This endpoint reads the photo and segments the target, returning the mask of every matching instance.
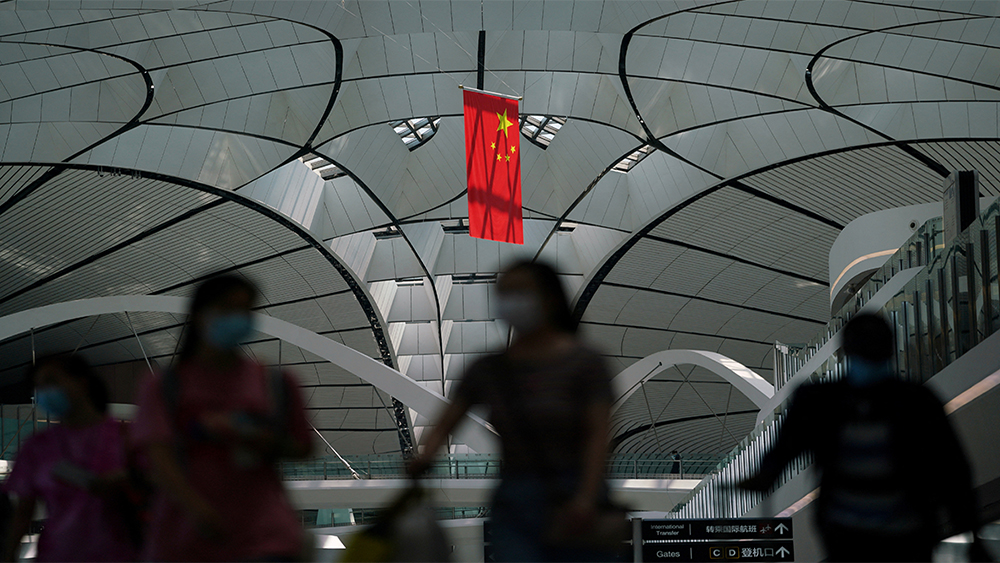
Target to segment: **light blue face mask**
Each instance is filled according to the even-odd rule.
[[[35,398],[37,406],[51,417],[62,419],[69,412],[71,405],[69,398],[65,391],[61,387],[51,386],[36,389]]]
[[[892,374],[889,361],[879,362],[873,362],[857,357],[848,357],[848,368],[846,374],[845,379],[851,386],[858,387],[865,387],[892,378]]]
[[[249,337],[253,329],[253,322],[251,316],[244,314],[236,313],[232,314],[220,315],[211,319],[207,331],[206,338],[214,347],[227,350],[235,348],[243,341]]]

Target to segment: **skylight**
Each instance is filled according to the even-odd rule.
[[[329,180],[346,175],[346,173],[336,165],[319,156],[313,155],[309,155],[299,159],[325,180]]]
[[[654,148],[650,145],[645,145],[625,157],[614,166],[614,170],[621,172],[626,173],[648,155],[654,151]]]
[[[381,240],[397,238],[402,237],[400,230],[393,225],[391,225],[381,230],[377,230],[372,233],[377,240]]]
[[[447,234],[469,234],[469,223],[468,219],[462,218],[460,219],[450,219],[441,221],[443,231]]]
[[[490,274],[476,273],[471,273],[469,274],[454,274],[452,277],[453,284],[469,285],[476,284],[496,283],[498,275],[495,273]]]
[[[399,135],[410,151],[414,150],[426,142],[437,132],[441,118],[439,117],[426,117],[406,120],[389,122],[395,132]]]
[[[529,140],[543,149],[546,149],[556,134],[566,122],[567,118],[563,117],[558,117],[538,115],[523,115],[520,119],[521,133]]]

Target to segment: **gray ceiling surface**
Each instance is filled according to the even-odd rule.
[[[494,275],[517,258],[539,258],[553,263],[563,278],[586,337],[604,354],[614,374],[651,353],[671,348],[718,351],[771,378],[773,343],[807,341],[829,320],[828,250],[842,228],[862,213],[939,200],[944,173],[977,168],[984,193],[1000,196],[1000,3],[992,1],[780,1],[420,0],[310,1],[87,0],[62,2],[0,1],[0,316],[83,298],[122,295],[186,295],[211,271],[232,270],[256,280],[262,288],[261,312],[309,329],[390,365],[434,392],[447,393],[473,359],[503,349],[509,333],[495,313]],[[551,124],[544,142],[520,143],[525,229],[523,248],[468,237],[461,88],[479,84],[488,91],[521,97],[520,112]],[[689,365],[657,374],[620,409],[614,424],[616,452],[725,452],[751,430],[754,405],[721,378]],[[428,421],[413,410],[397,418],[393,398],[357,377],[289,343],[259,333],[245,349],[263,362],[285,364],[301,379],[313,423],[342,454],[398,453],[400,425],[417,440]],[[85,317],[0,341],[0,380],[17,381],[35,352],[80,350],[131,389],[142,370],[122,367],[172,361],[183,324],[183,315],[138,312]],[[408,144],[400,137],[422,118],[421,141]]]

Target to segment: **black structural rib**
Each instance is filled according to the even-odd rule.
[[[910,143],[894,139],[888,135],[868,125],[846,115],[834,108],[818,94],[813,81],[812,72],[815,65],[826,51],[844,42],[875,33],[883,33],[895,29],[907,27],[914,27],[914,24],[890,26],[876,30],[872,30],[846,37],[825,46],[817,52],[809,62],[805,75],[805,81],[809,92],[823,110],[855,124],[889,141],[894,145],[923,164],[942,177],[947,177],[950,173],[948,168],[913,147]],[[980,19],[983,17],[963,17],[949,20],[936,20],[928,23],[938,24],[949,21],[965,21],[971,19]]]
[[[217,207],[226,201],[222,199],[217,200],[196,208],[187,211],[125,240],[102,251],[98,252],[61,269],[22,288],[1,298],[0,305],[84,267],[162,231],[172,227],[203,212]]]
[[[478,34],[477,68],[477,89],[484,90],[485,66],[486,42],[486,30],[481,29]]]
[[[757,263],[746,259],[722,252],[716,251],[681,241],[649,234],[644,238],[684,248],[694,251],[708,254],[740,263],[789,277],[795,278],[822,286],[829,287],[829,283],[819,279],[806,276],[792,272]]]
[[[79,156],[137,126],[141,117],[153,102],[153,83],[148,71],[138,63],[122,56],[94,49],[33,42],[16,42],[13,44],[26,44],[51,47],[79,51],[90,52],[119,59],[129,64],[138,70],[146,85],[146,96],[142,107],[123,125],[107,136],[89,145],[66,158],[61,162],[66,163]],[[59,165],[53,165],[51,169],[22,189],[0,204],[0,216],[49,181],[63,172],[67,168]],[[37,164],[29,164],[33,166],[40,166]],[[12,43],[6,41],[1,42]]]
[[[151,172],[122,169],[83,164],[64,164],[63,168],[70,169],[116,172],[178,185],[210,194],[221,198],[216,202],[212,202],[209,207],[228,201],[244,206],[278,223],[304,240],[305,246],[296,248],[297,252],[309,247],[319,252],[337,271],[345,281],[358,300],[370,323],[384,363],[393,368],[393,360],[387,338],[382,330],[374,305],[369,301],[363,289],[348,267],[342,264],[332,251],[303,228],[279,212],[261,203],[231,191],[186,179]],[[204,211],[207,205],[193,211]],[[149,231],[136,236],[148,236]]]
[[[632,38],[638,30],[654,22],[682,12],[696,11],[702,7],[698,6],[653,18],[642,23],[629,30],[623,37],[619,55],[619,77],[628,101],[641,126],[647,137],[647,143],[657,149],[662,151],[670,156],[722,181],[723,177],[683,157],[669,148],[652,133],[642,116],[634,99],[629,83],[626,65],[628,48]],[[766,200],[789,210],[838,229],[843,229],[843,225],[798,205],[748,186],[739,181],[729,180],[728,185],[733,188]],[[731,0],[720,4],[732,3],[739,0]]]
[[[694,295],[684,294],[651,288],[647,288],[625,284],[605,281],[603,285],[610,287],[629,289],[694,300],[745,310],[752,311],[799,321],[825,325],[826,322],[790,314],[771,311],[754,307],[707,298]]]
[[[704,333],[668,328],[616,323],[611,323],[592,321],[581,321],[581,325],[588,325],[652,331],[665,332],[724,340],[729,340],[761,345],[769,347],[773,346],[773,342],[765,342],[746,338]],[[622,355],[616,355],[613,357],[626,357]],[[635,357],[635,359],[642,359],[642,357]]]
[[[390,368],[394,365],[391,349],[381,326],[377,312],[373,304],[369,301],[358,280],[354,278],[349,268],[342,264],[336,256],[318,240],[302,228],[280,213],[258,202],[227,190],[181,178],[171,177],[164,174],[80,164],[62,165],[62,169],[103,170],[111,172],[127,173],[135,176],[179,185],[218,196],[220,199],[205,206],[188,212],[167,222],[170,226],[195,215],[199,212],[228,201],[242,205],[271,219],[303,238],[308,246],[320,252],[344,279],[355,296],[367,317],[384,363]],[[409,425],[401,422],[407,420],[405,406],[394,398],[393,403],[393,411],[398,427],[390,430],[398,432],[402,450],[406,456],[412,449],[412,440],[409,430]],[[162,224],[128,240],[129,244],[167,227]],[[79,264],[70,267],[76,269],[84,264]],[[116,245],[115,250],[120,249],[121,245]],[[9,296],[0,302],[13,298]],[[112,253],[104,250],[104,255]]]
[[[305,245],[262,258],[249,261],[203,276],[187,281],[179,283],[151,292],[150,295],[159,295],[167,293],[186,286],[198,283],[216,275],[239,270],[244,268],[262,263],[272,259],[311,248],[307,245]],[[75,319],[46,326],[35,331],[35,335],[39,335],[51,330],[67,325],[74,322],[79,319]],[[15,341],[19,338],[13,337],[6,340],[5,342]],[[146,334],[151,331],[138,333],[141,335]],[[170,327],[162,327],[165,329]]]
[[[544,249],[553,236],[557,233],[559,228],[569,215],[585,198],[608,173],[612,171],[620,160],[635,150],[626,153],[602,170],[597,176],[581,193],[571,204],[556,221],[552,228],[540,246],[532,261],[537,261],[540,257]]]
[[[652,221],[637,232],[616,250],[612,254],[600,267],[584,288],[574,308],[574,317],[578,320],[582,318],[585,311],[597,290],[611,271],[636,243],[669,218],[694,203],[726,186],[741,190],[755,197],[762,197],[770,202],[837,229],[843,229],[843,225],[815,213],[811,211],[745,185],[737,180],[730,180],[706,189],[692,196]],[[651,23],[678,13],[697,10],[697,7],[656,17],[640,24],[628,31],[623,37],[619,57],[619,77],[629,103],[648,138],[649,144],[671,156],[699,169],[701,168],[677,155],[662,143],[651,131],[639,112],[629,85],[626,64],[628,47],[633,36],[641,28]],[[705,172],[718,177],[706,169]]]
[[[712,413],[713,414],[700,415],[682,418],[656,422],[655,424],[645,424],[631,429],[616,436],[611,440],[610,447],[611,451],[613,451],[628,439],[636,435],[641,434],[653,428],[658,428],[671,425],[708,419],[717,418],[718,414]],[[760,410],[745,410],[725,413],[725,416],[730,416],[750,414],[757,414]]]
[[[293,22],[294,24],[305,25],[327,36],[334,46],[336,55],[335,82],[328,104],[311,135],[299,150],[279,165],[279,167],[314,151],[313,143],[325,124],[335,104],[342,84],[343,72],[343,48],[339,39],[331,33],[323,28],[302,22]],[[392,352],[382,331],[377,312],[365,296],[358,283],[350,274],[348,268],[333,258],[339,271],[355,292],[372,325],[384,362],[388,367],[393,367]],[[409,456],[413,448],[412,436],[405,406],[397,399],[393,398],[393,412],[401,450],[404,456]],[[325,252],[330,252],[321,246]],[[416,259],[420,260],[419,254]]]
[[[374,192],[356,173],[344,166],[338,161],[315,150],[316,155],[339,167],[348,176],[354,181],[386,216],[397,230],[410,249],[433,289],[435,285],[434,277],[402,227],[402,223]],[[436,289],[433,293],[437,313],[438,327],[438,336],[443,362],[443,336],[440,331],[442,308]]]
[[[607,276],[627,253],[644,237],[663,222],[690,205],[721,189],[724,185],[720,184],[695,194],[680,204],[672,208],[655,220],[646,225],[620,246],[604,261],[584,288],[574,308],[574,318],[580,322],[585,311],[596,292]]]

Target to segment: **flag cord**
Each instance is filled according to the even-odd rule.
[[[512,100],[522,100],[524,96],[513,96],[505,94],[493,92],[465,86],[459,83],[459,89],[467,90],[480,93]]]

